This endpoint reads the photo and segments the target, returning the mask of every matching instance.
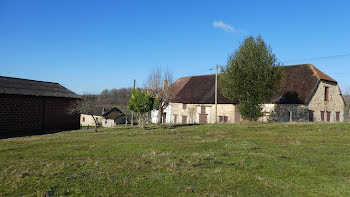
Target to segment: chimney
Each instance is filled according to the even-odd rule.
[[[105,108],[103,108],[102,111],[102,117],[105,113]]]
[[[168,80],[164,80],[163,83],[163,85],[162,90],[165,91],[168,87]]]

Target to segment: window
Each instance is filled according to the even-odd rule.
[[[314,111],[310,110],[309,111],[309,122],[313,122],[314,120],[314,113],[313,115]]]
[[[85,122],[85,117],[83,117],[82,121]]]
[[[105,124],[107,124],[107,120],[105,120]]]
[[[336,122],[339,122],[340,120],[340,112],[336,112]]]
[[[228,121],[228,116],[219,116],[219,123],[227,123]]]
[[[325,92],[324,96],[325,94],[324,101],[328,101],[329,100],[328,96],[329,97],[328,93],[329,95],[329,87],[325,87]]]
[[[330,122],[331,112],[329,111],[327,111],[327,121]]]
[[[324,111],[321,111],[321,121],[324,121]]]
[[[187,104],[183,104],[183,109],[186,110],[187,108]]]

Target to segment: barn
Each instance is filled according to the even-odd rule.
[[[79,114],[72,114],[70,108],[72,104],[80,99],[80,96],[59,84],[57,83],[31,80],[0,76],[0,136],[10,135],[27,134],[49,132],[78,129],[80,127],[79,120]]]

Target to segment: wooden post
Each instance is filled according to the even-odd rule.
[[[218,65],[216,65],[216,69],[215,82],[215,124],[217,124],[217,98],[218,94],[217,96],[218,81]]]
[[[134,124],[134,120],[133,122],[134,118],[134,114],[132,111],[131,123],[132,127]],[[135,90],[136,81],[134,78],[134,82],[133,89]]]

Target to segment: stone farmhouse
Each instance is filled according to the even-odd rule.
[[[272,100],[261,105],[264,116],[258,120],[264,122],[300,122],[315,121],[340,122],[344,121],[344,112],[345,102],[336,80],[330,77],[311,64],[303,64],[301,65],[284,66],[283,71],[285,74],[285,80],[284,87],[276,94]],[[215,122],[215,75],[202,75],[200,76],[194,76],[184,77],[179,79],[171,85],[174,93],[174,97],[169,105],[164,111],[163,117],[165,123],[186,124],[203,124]],[[219,123],[235,123],[243,121],[238,108],[238,102],[230,100],[224,97],[219,86],[218,91],[217,119]],[[157,121],[156,116],[157,112],[152,112],[152,123]]]
[[[72,114],[70,111],[71,104],[79,100],[80,96],[57,83],[38,81],[0,76],[0,135],[5,135],[46,132],[79,129],[79,114]]]

